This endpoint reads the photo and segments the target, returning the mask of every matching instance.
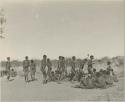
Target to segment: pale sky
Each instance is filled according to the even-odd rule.
[[[115,0],[116,1],[111,0],[111,2],[102,0],[95,0],[91,1],[83,0],[74,1],[70,0],[65,1],[61,0],[58,1],[54,0],[47,1],[43,0],[43,1],[38,0],[30,2],[24,2],[24,0],[20,2],[16,2],[16,0],[10,0],[14,2],[9,2],[9,0],[3,0],[8,2],[0,2],[0,7],[4,8],[4,11],[7,22],[5,26],[6,28],[5,35],[5,39],[0,39],[0,60],[5,60],[8,55],[14,59],[23,59],[26,55],[32,58],[42,58],[42,54],[47,54],[49,58],[56,58],[60,55],[69,57],[74,55],[79,58],[83,58],[87,56],[88,53],[93,55],[97,58],[107,56],[111,57],[124,55],[124,18],[125,20],[124,11],[124,4],[122,0],[119,1]]]

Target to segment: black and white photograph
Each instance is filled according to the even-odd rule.
[[[100,101],[111,102],[119,102],[125,101],[124,86],[124,50],[125,18],[125,4],[124,0],[0,0],[0,102],[33,102],[56,101],[69,102],[78,101],[87,102]]]

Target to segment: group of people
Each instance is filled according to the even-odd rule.
[[[90,89],[95,88],[107,88],[113,85],[113,82],[118,82],[117,76],[116,75],[111,67],[111,63],[109,62],[107,62],[107,69],[106,70],[100,69],[97,73],[96,69],[93,69],[93,72],[90,74],[84,74],[80,81],[80,85],[79,85],[75,87],[86,88]]]
[[[12,67],[11,69],[12,66],[10,61],[10,57],[7,57],[6,68],[6,70],[1,71],[0,75],[1,73],[0,77],[1,75],[1,77],[5,75],[7,75],[7,79],[9,80],[11,75],[11,77],[15,77],[17,74],[17,73]]]
[[[23,62],[23,69],[25,80],[25,82],[28,82],[29,80],[28,75],[30,71],[31,81],[32,79],[32,81],[35,80],[35,76],[36,68],[36,63],[35,65],[34,60],[29,61],[28,56],[26,56],[24,61]],[[29,69],[30,67],[30,70]]]
[[[71,71],[69,72],[67,72],[67,67],[65,59],[65,57],[61,56],[59,56],[56,70],[52,70],[52,63],[50,59],[45,55],[43,55],[43,59],[41,61],[41,65],[40,70],[42,74],[43,78],[43,84],[45,84],[50,81],[55,81],[59,82],[63,80],[76,81],[80,82],[80,85],[77,87],[92,88],[98,87],[99,88],[104,88],[108,85],[112,85],[114,81],[116,82],[118,81],[117,77],[114,72],[112,68],[111,67],[111,62],[107,62],[107,69],[103,70],[102,68],[101,70],[97,72],[95,68],[93,68],[94,61],[94,57],[92,54],[89,59],[86,59],[82,60],[78,69],[76,69],[76,58],[74,55],[71,59],[70,68],[71,66]],[[26,56],[24,61],[23,62],[23,70],[24,74],[25,82],[29,82],[29,72],[30,74],[32,82],[34,79],[35,81],[36,65],[36,64],[34,60],[29,60],[28,56]],[[7,57],[6,68],[7,73],[7,78],[9,81],[10,77],[10,70],[11,66],[10,57]],[[85,64],[87,64],[87,73],[85,73],[83,69]]]

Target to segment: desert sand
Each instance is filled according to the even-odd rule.
[[[74,86],[80,83],[76,82],[72,83],[68,81],[62,81],[60,84],[56,82],[48,82],[47,84],[43,85],[42,82],[42,77],[41,73],[37,73],[36,76],[37,80],[29,82],[30,83],[25,83],[24,78],[21,74],[16,77],[10,79],[15,79],[11,81],[9,81],[5,78],[7,77],[0,78],[1,84],[1,101],[3,102],[12,101],[10,102],[19,101],[100,101],[123,101],[123,96],[124,98],[123,92],[124,80],[123,78],[119,78],[119,82],[115,83],[114,84],[112,87],[105,89],[86,89],[74,88]]]

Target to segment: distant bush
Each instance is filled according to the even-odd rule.
[[[123,66],[124,64],[124,57],[120,56],[116,56],[118,57],[113,57],[112,60],[113,64],[114,62],[116,66]]]

